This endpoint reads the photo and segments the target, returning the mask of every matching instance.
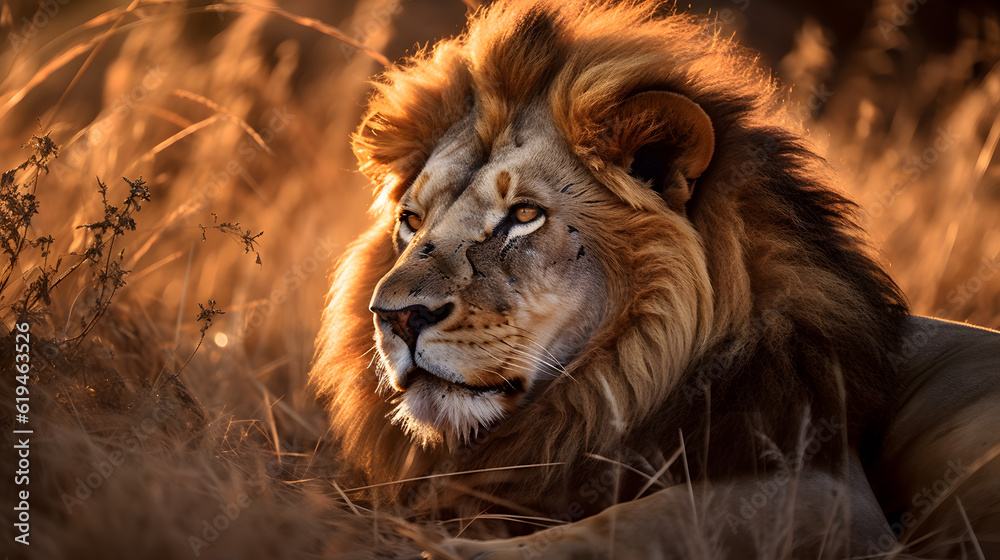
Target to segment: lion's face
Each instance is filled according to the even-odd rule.
[[[394,267],[379,281],[371,301],[384,383],[400,391],[393,420],[423,442],[465,437],[508,416],[524,399],[564,372],[564,366],[588,339],[604,315],[605,283],[595,250],[588,247],[588,206],[611,204],[611,195],[599,187],[557,132],[545,110],[538,108],[504,133],[487,155],[475,135],[473,111],[449,130],[398,203],[398,218],[393,233],[398,257]]]

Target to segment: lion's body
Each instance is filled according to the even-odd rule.
[[[945,531],[938,541],[961,541],[968,527],[962,515],[967,517],[989,558],[1000,554],[1000,544],[993,535],[1000,526],[1000,461],[995,460],[1000,453],[1000,349],[1000,332],[935,319],[913,318],[908,322],[899,354],[893,357],[899,367],[898,412],[889,427],[879,461],[870,468],[872,484],[895,531],[912,539],[917,535]]]
[[[655,6],[600,8],[542,2],[497,5],[475,19],[468,33],[385,73],[354,142],[362,170],[376,182],[375,225],[350,248],[337,269],[312,374],[315,387],[329,399],[334,431],[357,470],[376,490],[370,498],[402,500],[417,508],[476,514],[486,503],[497,509],[575,520],[664,483],[770,474],[803,467],[846,478],[851,456],[867,466],[876,459],[896,402],[897,369],[890,357],[899,353],[907,306],[895,285],[872,258],[850,202],[837,193],[822,157],[784,120],[778,92],[737,47],[684,16],[654,17]],[[383,483],[460,471],[478,472],[405,484]],[[512,215],[525,207],[530,220],[520,224]],[[373,335],[377,335],[379,356],[371,357]]]

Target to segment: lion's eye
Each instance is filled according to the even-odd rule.
[[[516,204],[511,208],[510,213],[511,217],[517,222],[522,223],[530,222],[538,217],[542,210],[536,205],[528,203]]]
[[[404,221],[412,231],[416,231],[420,229],[422,225],[422,219],[417,215],[411,212],[404,212],[400,217],[400,221]]]
[[[506,253],[509,243],[513,242],[516,238],[524,237],[536,231],[545,224],[546,218],[546,213],[544,209],[533,203],[527,202],[523,202],[514,205],[510,208],[506,222],[509,226],[509,230],[507,234],[507,242],[502,253]]]

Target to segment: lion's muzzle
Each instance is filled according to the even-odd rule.
[[[391,310],[376,308],[370,310],[387,323],[395,334],[406,343],[412,353],[415,348],[417,339],[421,331],[428,327],[441,322],[449,316],[454,308],[454,304],[448,303],[432,310],[423,305],[413,305],[397,310]]]

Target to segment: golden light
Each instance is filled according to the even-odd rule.
[[[215,334],[214,339],[215,344],[220,347],[226,347],[228,343],[228,336],[224,333],[220,332]]]

